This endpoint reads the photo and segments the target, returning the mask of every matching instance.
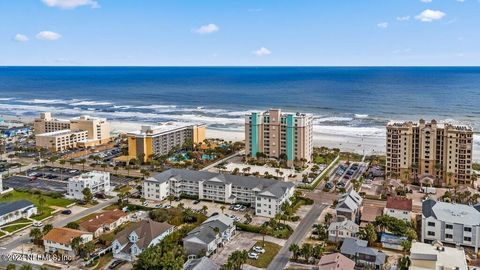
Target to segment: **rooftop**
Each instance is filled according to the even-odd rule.
[[[440,242],[434,242],[433,244],[429,244],[418,242],[413,242],[410,251],[410,257],[412,264],[409,269],[414,270],[425,270],[431,268],[422,267],[420,263],[417,267],[416,261],[432,261],[436,263],[436,269],[468,269],[464,251],[463,249],[448,247],[443,246]]]
[[[443,221],[449,223],[454,223],[472,226],[480,226],[480,212],[473,206],[462,204],[458,204],[435,201],[431,199],[427,199],[422,204],[422,215],[426,218],[432,216],[438,220]]]
[[[135,231],[138,237],[138,241],[136,243],[139,248],[146,248],[150,244],[152,240],[175,226],[173,226],[164,222],[158,222],[151,220],[143,220],[132,224],[120,232],[116,235],[116,239],[123,245],[129,242],[128,238],[131,233]]]
[[[323,255],[320,260],[318,264],[319,268],[317,269],[322,270],[353,270],[355,266],[355,262],[347,257],[340,253],[333,253],[331,254]]]
[[[408,211],[412,211],[412,199],[410,199],[403,197],[388,197],[387,200],[386,208],[401,210]]]
[[[468,125],[453,122],[438,122],[435,120],[430,121],[432,122],[426,122],[422,119],[421,118],[418,122],[410,121],[392,120],[388,122],[387,126],[390,127],[408,127],[410,126],[415,127],[419,127],[421,123],[427,126],[433,124],[434,124],[439,128],[446,128],[446,127],[454,129],[461,131],[472,131],[472,127]]]
[[[69,181],[73,181],[71,182],[78,181],[83,181],[87,179],[91,179],[100,176],[104,176],[106,177],[110,175],[110,173],[109,172],[93,171],[88,171],[90,172],[81,173],[83,174],[79,175],[69,178],[68,182]]]
[[[87,132],[85,131],[74,131],[67,129],[63,130],[61,130],[50,132],[39,134],[35,136],[38,136],[43,137],[54,136],[63,135],[76,134],[84,132]]]
[[[382,265],[384,264],[386,259],[386,255],[384,253],[373,248],[367,247],[367,241],[363,240],[350,238],[346,238],[343,243],[341,247],[341,253],[350,256],[355,256],[359,254],[369,255],[370,256],[374,256],[375,258],[375,264],[378,265]]]
[[[33,203],[27,200],[19,200],[17,201],[0,203],[0,216],[22,209],[30,206],[32,207],[34,206]],[[0,178],[1,180],[1,176]]]
[[[77,237],[80,237],[85,234],[88,234],[88,232],[81,231],[68,228],[54,228],[48,232],[43,238],[43,240],[46,240],[67,245],[71,245],[70,244],[72,240],[73,239]]]
[[[116,221],[122,217],[127,216],[127,213],[124,212],[117,209],[116,210],[110,211],[105,212],[97,215],[96,217],[89,220],[83,222],[79,224],[80,226],[90,232],[94,232],[98,229],[102,227],[106,224],[110,224]]]
[[[140,130],[134,131],[128,133],[129,135],[138,136],[147,136],[160,135],[164,133],[167,133],[184,129],[188,128],[192,128],[196,126],[201,126],[204,124],[182,124],[176,123],[168,122],[163,124],[155,125],[143,125]]]
[[[214,261],[207,257],[200,257],[202,258],[194,259],[189,259],[184,265],[183,270],[219,270],[220,266],[215,263]]]

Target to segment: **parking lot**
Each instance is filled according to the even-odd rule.
[[[16,189],[36,189],[49,192],[55,192],[66,193],[67,189],[67,182],[57,181],[45,179],[40,179],[32,180],[32,178],[25,176],[16,175],[3,179],[3,186]]]
[[[329,181],[326,183],[325,188],[331,190],[333,190],[336,182],[336,188],[344,188],[348,190],[351,184],[351,180],[356,179],[363,175],[363,174],[369,165],[363,162],[356,162],[348,164],[344,163],[340,163],[335,170],[333,170],[329,177]]]

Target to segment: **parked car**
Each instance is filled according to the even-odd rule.
[[[239,210],[243,212],[244,211],[246,211],[247,207],[242,205]]]
[[[32,225],[35,227],[43,227],[44,224],[43,223],[39,221],[34,221]]]
[[[148,204],[145,200],[142,204],[143,206],[147,206]]]
[[[163,208],[163,205],[162,204],[159,204],[155,205],[155,208]]]
[[[328,182],[325,184],[325,188],[329,190],[333,188],[335,186],[330,182]]]
[[[120,265],[124,263],[124,261],[120,260],[114,260],[116,261],[112,262],[108,268],[110,269],[114,269]]]
[[[69,215],[73,212],[71,210],[67,209],[65,210],[64,210],[60,213],[65,215]]]
[[[235,211],[239,211],[240,210],[242,206],[237,204],[238,205],[234,205],[236,206],[232,209]]]
[[[254,252],[257,253],[265,253],[265,249],[259,246],[255,246],[253,249]]]
[[[258,254],[254,252],[250,252],[248,255],[248,258],[251,259],[257,260],[258,258]]]
[[[196,200],[194,201],[193,202],[194,206],[195,205],[201,202],[199,201],[201,200]]]

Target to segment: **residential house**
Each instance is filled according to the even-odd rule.
[[[477,253],[480,243],[480,205],[470,206],[471,205],[457,204],[437,201],[429,199],[422,202],[422,215],[421,236],[422,242],[432,242],[436,240],[449,244],[465,246],[474,248]]]
[[[43,237],[43,241],[46,253],[57,253],[62,255],[71,256],[76,256],[75,251],[72,246],[72,241],[74,238],[81,237],[81,243],[86,243],[93,240],[93,234],[88,232],[81,231],[68,228],[53,228]]]
[[[344,219],[346,220],[336,222],[332,222],[329,226],[328,231],[328,237],[329,241],[335,242],[339,242],[344,240],[346,238],[355,238],[359,230],[359,225],[352,221],[347,219]]]
[[[129,215],[121,210],[115,209],[117,210],[107,211],[99,214],[94,217],[79,224],[82,229],[89,232],[93,233],[94,237],[98,237],[104,233],[112,231],[121,225],[129,221]]]
[[[368,242],[364,240],[350,238],[346,238],[343,242],[339,252],[351,259],[355,262],[356,266],[364,266],[376,269],[383,269],[386,259],[386,254],[376,249],[367,246]]]
[[[183,245],[185,250],[188,255],[209,256],[216,252],[217,248],[223,246],[224,243],[228,242],[235,233],[236,228],[232,219],[222,214],[219,214],[209,218],[199,226],[190,232],[183,240]]]
[[[353,189],[349,192],[344,194],[340,197],[336,206],[336,212],[337,218],[344,217],[350,220],[355,222],[359,222],[361,213],[361,209],[363,198]]]
[[[165,237],[173,232],[175,227],[167,223],[162,223],[151,220],[143,220],[132,224],[117,234],[115,239],[112,243],[113,258],[130,261],[134,261],[136,257],[148,247],[160,243]]]
[[[354,270],[355,268],[355,262],[347,257],[343,255],[340,253],[333,253],[331,254],[323,255],[320,260],[318,264],[318,270]]]
[[[220,266],[214,262],[214,261],[209,258],[204,256],[200,258],[188,259],[185,263],[183,267],[183,270],[220,270]]]
[[[377,216],[381,216],[383,213],[383,207],[372,206],[370,205],[366,205],[362,207],[362,210],[360,220],[360,227],[365,227],[369,224],[375,221]]]
[[[27,200],[19,200],[17,201],[0,203],[0,226],[17,220],[23,218],[27,218],[33,215],[37,214],[37,209],[34,204]],[[1,176],[0,179],[1,182]]]
[[[162,200],[171,195],[178,197],[182,195],[186,195],[196,197],[199,199],[233,204],[238,203],[249,205],[255,208],[255,214],[261,216],[272,217],[281,212],[281,207],[283,203],[288,201],[293,196],[295,187],[293,183],[261,178],[215,173],[203,171],[198,171],[182,169],[171,169],[148,178],[144,181],[142,193],[145,199],[150,200]]]
[[[384,209],[383,213],[386,215],[408,222],[410,222],[412,218],[412,199],[410,199],[403,197],[399,197],[393,196],[395,197],[388,197],[386,206]]]
[[[413,242],[410,251],[410,265],[409,270],[467,270],[468,268],[465,253],[462,248],[445,247],[440,241],[435,241],[431,244],[429,244],[418,242]]]

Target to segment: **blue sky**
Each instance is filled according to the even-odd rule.
[[[345,65],[357,66],[388,65],[480,65],[480,0],[250,0],[29,0],[0,0],[0,65],[135,65],[158,66],[240,66],[315,65],[322,66]]]

